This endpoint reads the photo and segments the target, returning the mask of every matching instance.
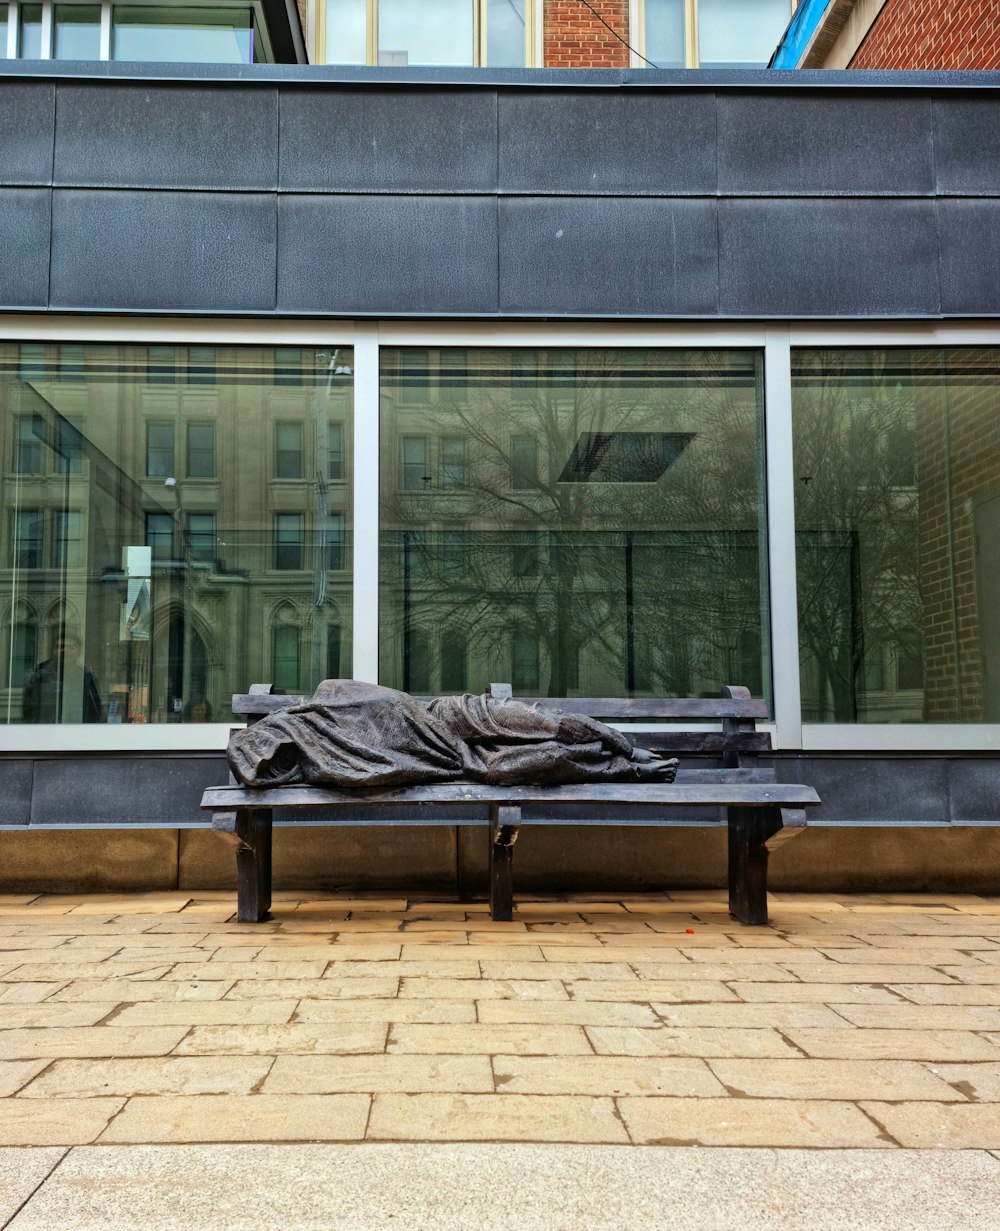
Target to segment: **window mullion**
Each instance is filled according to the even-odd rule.
[[[698,33],[698,0],[685,0],[685,65],[689,68],[697,68],[700,64],[700,57]]]
[[[110,0],[103,0],[101,7],[100,32],[100,59],[108,62],[111,58],[112,16],[112,5]]]
[[[768,328],[765,337],[765,447],[767,486],[767,526],[771,608],[770,626],[772,653],[774,710],[778,746],[784,749],[802,747],[802,729],[795,530],[795,493],[794,489],[790,334],[787,329]]]
[[[42,7],[40,41],[40,59],[49,61],[52,57],[53,39],[54,11],[53,0],[46,0]]]
[[[377,0],[367,0],[367,64],[374,66],[378,64],[378,13]]]
[[[353,641],[353,677],[359,679],[377,681],[379,665],[379,395],[379,346],[377,325],[357,325],[354,345],[353,510]]]

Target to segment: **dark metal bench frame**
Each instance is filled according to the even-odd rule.
[[[719,699],[551,699],[542,703],[609,721],[721,721],[722,731],[670,731],[635,733],[633,741],[683,759],[674,784],[586,784],[551,787],[498,787],[459,782],[390,789],[353,790],[300,786],[258,789],[231,784],[205,790],[200,807],[213,813],[213,829],[229,838],[236,848],[238,917],[241,922],[260,922],[270,910],[272,826],[275,812],[295,824],[317,814],[322,824],[353,826],[371,824],[355,814],[360,806],[487,804],[490,818],[453,816],[443,824],[489,826],[490,912],[494,920],[510,921],[513,910],[513,848],[522,827],[554,821],[523,817],[523,806],[573,804],[636,805],[653,813],[636,823],[656,825],[704,824],[665,814],[665,810],[712,807],[720,810],[718,824],[728,826],[729,911],[743,924],[767,924],[767,868],[769,851],[803,830],[806,808],[821,802],[813,787],[776,783],[774,769],[759,767],[759,755],[771,752],[770,734],[756,730],[756,721],[767,717],[766,704],[740,686],[726,686]],[[233,696],[232,710],[252,722],[305,699],[298,696],[274,696],[269,685],[254,685],[249,693]],[[722,762],[722,768],[690,768],[683,760],[709,757]],[[568,819],[571,825],[608,824],[598,816]]]

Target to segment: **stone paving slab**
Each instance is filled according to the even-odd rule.
[[[273,1142],[361,1140],[365,1135],[371,1101],[368,1095],[344,1094],[318,1096],[255,1094],[252,1099],[228,1093],[185,1096],[139,1096],[131,1098],[98,1139],[103,1143],[169,1143],[267,1141]]]

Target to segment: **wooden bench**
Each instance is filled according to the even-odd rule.
[[[403,819],[402,824],[488,825],[490,914],[495,921],[513,918],[513,848],[520,829],[536,824],[698,825],[728,827],[729,908],[743,924],[767,924],[767,865],[769,852],[805,826],[805,808],[821,801],[809,786],[776,783],[774,769],[759,766],[759,756],[771,752],[770,734],[756,730],[756,721],[767,717],[766,704],[739,686],[726,686],[719,699],[545,699],[541,704],[614,722],[628,732],[627,723],[721,722],[721,730],[673,730],[629,733],[634,743],[682,758],[675,782],[499,787],[460,782],[387,789],[345,789],[298,786],[261,789],[230,784],[205,790],[200,807],[213,813],[213,829],[229,838],[236,848],[238,917],[241,922],[261,922],[270,910],[272,825],[276,813],[287,823],[316,823],[346,826],[394,823],[370,814],[403,805],[446,807],[447,818]],[[252,722],[307,698],[272,695],[271,685],[254,685],[248,693],[233,696],[232,711]],[[608,813],[634,806],[639,813],[611,821]],[[691,766],[690,760],[720,761],[719,767]]]

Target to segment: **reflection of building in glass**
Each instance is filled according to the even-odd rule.
[[[0,444],[5,467],[0,494],[10,540],[2,580],[6,669],[1,702],[4,722],[21,721],[24,682],[67,627],[78,634],[113,721],[179,722],[190,704],[206,700],[217,715],[248,680],[267,677],[294,691],[341,669],[350,656],[351,590],[349,569],[351,396],[350,353],[295,348],[50,346],[6,346],[0,359]]]
[[[511,679],[518,692],[537,695],[629,695],[700,692],[722,677],[746,679],[760,691],[767,675],[760,652],[767,639],[767,603],[762,578],[762,482],[758,359],[753,353],[650,350],[458,349],[386,349],[382,362],[381,621],[383,681],[416,692],[484,687],[490,679]]]
[[[992,349],[932,349],[800,352],[795,366],[795,458],[800,644],[806,719],[843,722],[979,722],[989,720],[1000,664],[992,614],[996,610],[998,510],[1000,506],[1000,459],[994,402],[999,358]]]

